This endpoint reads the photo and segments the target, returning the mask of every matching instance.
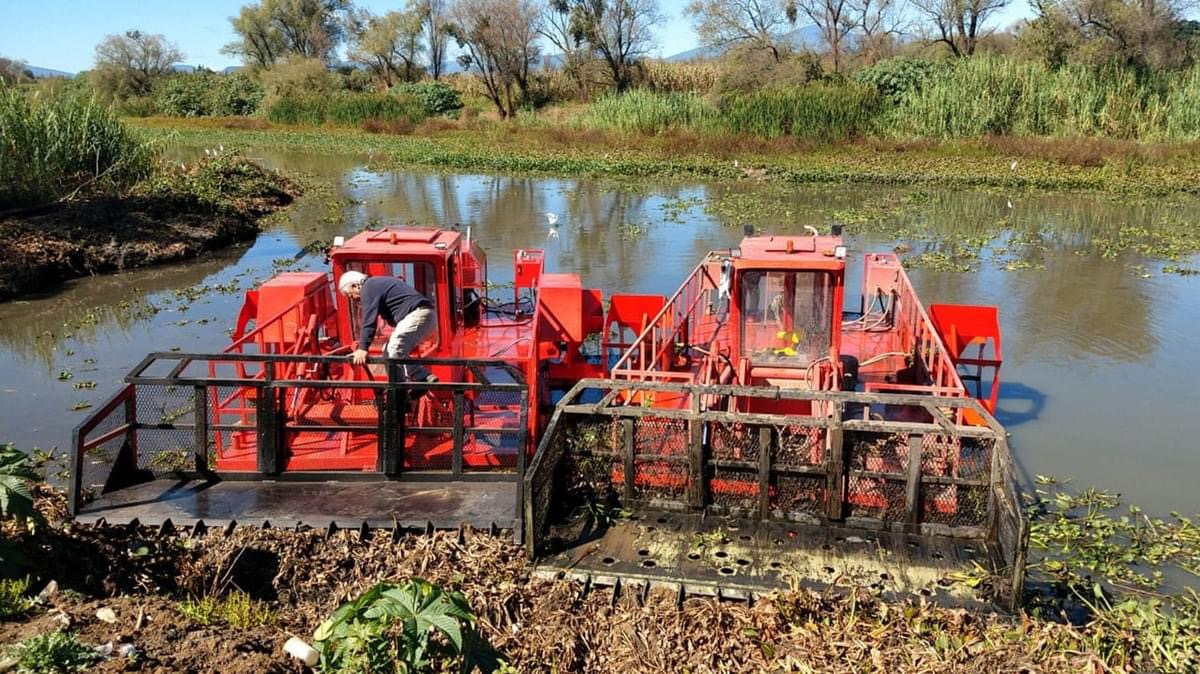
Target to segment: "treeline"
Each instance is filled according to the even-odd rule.
[[[60,88],[88,88],[129,115],[258,116],[283,124],[368,126],[376,130],[406,131],[430,116],[491,111],[500,119],[528,119],[547,106],[566,105],[553,123],[651,133],[672,129],[700,133],[839,139],[866,136],[951,138],[992,134],[1094,136],[1141,139],[1199,138],[1200,24],[1184,18],[1185,0],[1038,0],[1034,17],[1000,32],[994,22],[1008,0],[691,0],[684,10],[708,51],[704,62],[664,63],[647,57],[655,45],[652,29],[665,18],[656,0],[409,0],[405,7],[377,15],[346,0],[264,0],[246,5],[229,21],[236,37],[223,51],[241,57],[245,68],[233,74],[175,72],[184,55],[164,37],[135,31],[109,36],[97,47],[95,69]],[[446,74],[451,48],[462,71]]]

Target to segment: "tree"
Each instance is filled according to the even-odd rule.
[[[229,19],[240,40],[226,45],[226,53],[241,54],[248,64],[270,67],[280,58],[290,55],[306,58],[317,58],[327,63],[345,37],[345,27],[341,16],[350,10],[350,0],[263,0],[258,4],[251,4],[243,7],[238,17]]]
[[[172,43],[168,42],[162,35],[153,35],[132,30],[120,35],[110,35],[98,44],[95,50],[95,66],[91,74],[97,87],[103,93],[118,98],[149,95],[155,81],[172,73],[174,66],[182,61],[185,55]]]
[[[1076,49],[1084,51],[1090,61],[1116,60],[1130,65],[1158,68],[1182,65],[1186,60],[1188,43],[1183,16],[1196,5],[1193,0],[1048,0],[1035,5],[1040,19],[1045,17],[1051,25],[1065,21],[1074,26],[1078,42]]]
[[[572,30],[572,18],[569,0],[549,0],[546,5],[540,30],[541,34],[557,49],[562,53],[562,70],[573,80],[584,100],[589,100],[589,80],[586,67],[593,58],[594,54],[590,47]]]
[[[692,17],[693,24],[702,44],[723,49],[735,46],[741,46],[768,51],[777,63],[781,59],[784,34],[791,23],[788,10],[780,0],[691,0],[684,12]]]
[[[834,71],[840,71],[845,38],[855,26],[853,9],[849,0],[797,0],[796,7],[806,15],[819,30],[832,58]]]
[[[946,44],[954,55],[958,57],[974,55],[980,39],[992,32],[985,26],[989,19],[1008,4],[1010,0],[912,0],[913,7],[932,24],[935,33],[931,37],[933,42]]]
[[[572,31],[578,41],[584,42],[601,55],[608,67],[617,90],[624,92],[633,82],[633,68],[655,43],[652,28],[664,19],[655,0],[567,0],[571,5]]]
[[[528,100],[530,69],[540,55],[537,41],[540,25],[541,12],[532,0],[456,0],[451,13],[454,22],[447,26],[447,31],[464,51],[459,60],[467,70],[473,67],[477,70],[489,98],[495,104],[502,119],[514,116],[520,104]]]
[[[858,38],[857,48],[859,53],[864,56],[867,62],[873,64],[884,58],[891,56],[895,38],[903,34],[905,13],[903,5],[904,0],[850,0],[852,19]]]
[[[34,79],[32,72],[28,68],[26,63],[21,60],[16,60],[4,57],[0,57],[0,79],[5,83],[13,84]]]
[[[247,5],[242,7],[238,16],[229,19],[235,32],[241,38],[224,46],[221,51],[226,54],[241,56],[247,65],[257,68],[271,68],[286,52],[283,35],[274,22],[267,8],[261,5]]]
[[[425,23],[425,29],[429,58],[429,67],[430,73],[434,80],[438,80],[444,68],[449,35],[445,29],[450,20],[448,0],[421,0],[421,10]]]
[[[351,60],[366,66],[376,80],[388,88],[395,84],[414,80],[421,69],[417,60],[425,47],[422,41],[424,26],[424,17],[420,3],[410,3],[410,7],[403,11],[390,11],[380,17],[364,11],[355,18],[352,39],[352,45],[348,55]]]

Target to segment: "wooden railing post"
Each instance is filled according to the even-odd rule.
[[[828,519],[836,521],[843,519],[844,514],[843,501],[844,475],[845,477],[844,434],[842,422],[843,412],[843,403],[838,401],[830,403],[832,410],[827,418],[829,423],[826,430],[827,442],[826,463],[826,490],[827,502],[826,515]]]
[[[907,514],[906,521],[914,527],[919,524],[921,507],[920,499],[921,497],[920,486],[922,451],[922,435],[914,434],[908,436],[908,462],[906,479],[906,500]]]
[[[622,433],[623,483],[623,489],[624,499],[631,500],[635,497],[635,455],[636,449],[634,419],[626,418],[620,421]]]
[[[759,489],[759,518],[765,520],[769,519],[771,514],[769,493],[770,484],[771,453],[773,436],[772,429],[768,426],[761,426],[759,430],[759,437],[758,441],[759,447],[758,477]]]
[[[691,508],[700,509],[706,504],[707,490],[705,482],[706,469],[705,465],[705,454],[703,446],[703,431],[704,421],[701,415],[700,406],[700,396],[694,392],[691,396],[691,415],[688,421],[689,438],[688,442],[689,468],[689,479],[688,502]]]

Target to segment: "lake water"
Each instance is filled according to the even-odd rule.
[[[1008,428],[1022,473],[1072,477],[1077,485],[1107,487],[1154,513],[1200,512],[1197,394],[1200,364],[1194,345],[1200,330],[1200,277],[1162,273],[1163,262],[1126,251],[1108,260],[1095,249],[1124,226],[1156,227],[1166,220],[1200,223],[1200,201],[1182,199],[1133,204],[1091,194],[1029,194],[842,185],[783,187],[754,182],[719,184],[450,174],[421,170],[376,170],[360,157],[309,156],[250,151],[269,165],[305,172],[335,189],[303,199],[284,222],[261,234],[255,242],[181,264],[75,281],[53,295],[0,305],[0,440],[23,447],[68,448],[73,426],[84,418],[83,404],[98,405],[116,390],[126,372],[152,350],[217,351],[225,344],[244,290],[282,269],[322,269],[320,255],[290,262],[305,245],[374,226],[413,223],[468,227],[488,251],[491,281],[510,281],[512,248],[545,247],[548,270],[581,272],[585,285],[611,292],[672,293],[707,250],[737,245],[744,223],[784,233],[846,220],[850,256],[901,245],[915,254],[966,248],[978,254],[954,261],[972,268],[966,273],[935,266],[909,270],[923,302],[998,304],[1004,331],[1003,387],[997,417]],[[559,216],[561,237],[547,239],[547,212]],[[179,150],[185,160],[197,150]],[[848,287],[858,288],[852,271]]]

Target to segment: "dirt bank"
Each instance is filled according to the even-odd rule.
[[[262,218],[292,203],[299,189],[288,180],[249,161],[234,157],[203,160],[189,167],[162,168],[156,176],[125,197],[90,199],[59,204],[0,217],[0,302],[25,294],[52,290],[67,279],[186,259],[216,248],[255,237]]]
[[[767,671],[906,672],[1089,671],[1094,658],[1079,631],[1071,627],[935,607],[916,599],[906,604],[886,603],[860,589],[840,588],[826,592],[786,591],[749,605],[693,597],[680,604],[672,593],[586,591],[576,583],[534,579],[520,549],[508,537],[468,531],[394,537],[384,531],[362,539],[357,532],[339,532],[244,529],[209,532],[197,537],[112,527],[47,530],[21,539],[25,554],[39,561],[39,585],[53,578],[60,589],[24,618],[0,624],[0,644],[66,627],[89,645],[130,643],[138,650],[137,660],[109,659],[94,671],[185,672],[299,672],[305,669],[281,651],[291,634],[310,639],[314,628],[339,605],[381,580],[421,576],[445,587],[461,589],[478,617],[480,630],[507,661],[520,672],[757,672]],[[179,610],[183,599],[226,595],[239,590],[271,609],[271,616],[258,624],[234,627],[220,621],[201,624]],[[109,624],[96,617],[98,608],[111,608],[117,621]]]

